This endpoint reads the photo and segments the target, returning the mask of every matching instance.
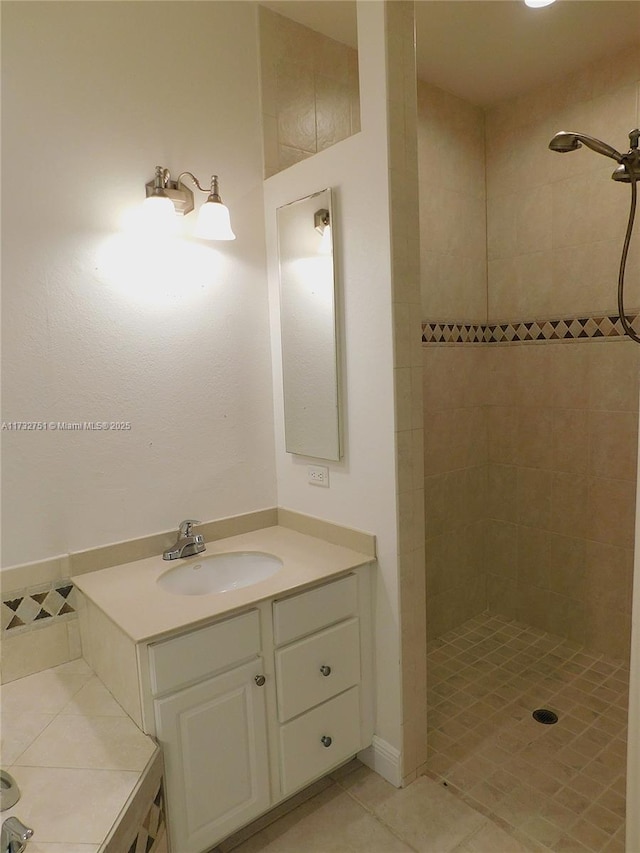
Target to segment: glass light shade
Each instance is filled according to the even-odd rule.
[[[525,4],[529,7],[534,8],[539,8],[547,6],[552,4],[556,0],[525,0]]]
[[[194,235],[202,239],[213,240],[235,240],[235,235],[231,228],[229,212],[227,207],[220,202],[210,201],[206,201],[200,208]]]
[[[169,197],[158,195],[153,195],[146,198],[142,205],[143,217],[143,229],[151,236],[157,236],[174,235],[177,231],[177,219],[174,205]]]

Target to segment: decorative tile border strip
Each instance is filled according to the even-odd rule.
[[[153,853],[156,848],[156,842],[160,837],[165,825],[165,815],[163,785],[161,784],[146,816],[145,817],[137,835],[127,853]]]
[[[76,615],[75,598],[74,592],[75,588],[71,580],[60,580],[32,587],[20,592],[13,592],[2,598],[1,613],[1,620],[2,630],[5,635],[17,633],[22,630],[34,628],[52,624]]]
[[[422,324],[422,342],[427,344],[440,343],[503,343],[537,341],[583,340],[588,339],[625,337],[620,318],[616,315],[548,320],[522,321],[494,324],[473,324],[426,322]],[[628,316],[634,331],[640,334],[640,314]]]

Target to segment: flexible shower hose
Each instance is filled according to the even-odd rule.
[[[627,258],[631,237],[633,230],[636,211],[637,199],[637,180],[632,177],[631,182],[631,201],[629,217],[622,253],[618,281],[618,309],[621,322],[625,333],[634,341],[640,344],[640,337],[633,330],[625,315],[624,306],[624,281]]]

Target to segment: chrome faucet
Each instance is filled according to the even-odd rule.
[[[22,853],[26,850],[27,843],[34,833],[32,829],[27,827],[17,817],[13,816],[6,819],[2,824],[0,840],[0,853]]]
[[[198,520],[183,520],[179,526],[179,531],[178,538],[174,546],[164,551],[163,556],[163,560],[172,560],[180,558],[185,558],[203,552],[205,549],[203,534],[193,534],[193,526],[201,523]]]

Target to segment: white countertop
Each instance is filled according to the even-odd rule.
[[[184,560],[165,562],[161,555],[72,577],[76,586],[135,642],[142,642],[282,594],[287,593],[371,562],[371,556],[280,526],[274,526],[207,543],[205,553]],[[179,595],[165,591],[156,582],[159,576],[178,563],[197,562],[207,556],[236,551],[258,551],[276,555],[284,566],[268,579],[244,588],[224,592],[199,595]]]

